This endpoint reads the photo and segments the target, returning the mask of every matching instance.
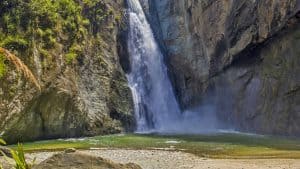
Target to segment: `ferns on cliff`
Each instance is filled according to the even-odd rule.
[[[4,76],[6,72],[5,57],[3,54],[0,54],[0,78]],[[1,144],[1,139],[0,142]]]
[[[49,50],[54,48],[58,45],[62,44],[64,53],[70,55],[69,59],[66,59],[68,63],[70,58],[74,59],[74,56],[80,56],[80,53],[75,53],[72,51],[72,46],[82,46],[86,37],[87,33],[89,29],[99,31],[98,21],[108,15],[103,9],[106,7],[101,0],[61,0],[57,1],[51,0],[2,0],[0,3],[0,46],[1,46],[11,51],[16,51],[22,53],[22,57],[24,53],[28,54],[32,53],[32,43],[38,43],[38,51],[47,51],[49,56]],[[93,22],[96,26],[91,26],[89,22]],[[77,52],[82,50],[76,50]]]

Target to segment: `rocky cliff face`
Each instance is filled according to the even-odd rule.
[[[0,133],[4,134],[4,138],[9,142],[33,140],[45,138],[70,137],[120,132],[126,130],[131,130],[134,125],[133,106],[130,90],[127,85],[126,77],[120,65],[117,50],[117,36],[121,22],[124,4],[123,0],[107,1],[83,1],[62,1],[56,3],[67,3],[53,5],[54,1],[34,1],[30,2],[16,1],[9,1],[0,2],[2,21],[8,21],[0,23],[1,45],[19,56],[30,69],[38,80],[41,86],[41,92],[37,89],[17,71],[14,65],[4,59],[0,60],[4,69],[0,77]],[[63,13],[54,11],[56,6],[67,7],[72,14],[65,18]],[[27,19],[28,23],[13,21],[17,25],[10,25],[9,20],[14,20],[14,15],[26,13],[17,17]],[[33,12],[15,12],[22,10],[22,5],[28,5],[28,10]],[[9,37],[18,34],[11,39],[19,38],[14,42],[9,41]],[[33,19],[25,15],[32,15]],[[26,44],[25,48],[19,47]],[[42,7],[47,9],[43,11]]]
[[[299,109],[297,102],[299,98],[298,88],[299,84],[298,67],[299,63],[297,49],[300,42],[292,38],[298,33],[287,35],[276,40],[282,40],[282,44],[278,42],[273,41],[261,52],[256,51],[269,39],[285,28],[298,22],[298,19],[293,18],[299,10],[300,1],[295,0],[279,1],[268,0],[264,1],[256,0],[251,1],[247,0],[236,1],[230,0],[214,0],[210,1],[200,0],[173,1],[169,0],[156,0],[148,2],[150,19],[159,23],[155,25],[161,28],[156,33],[162,36],[162,42],[167,54],[167,59],[179,101],[184,109],[192,107],[206,100],[208,95],[218,100],[216,107],[222,110],[224,100],[232,102],[226,105],[229,111],[218,113],[223,118],[228,117],[235,120],[228,120],[237,128],[249,131],[258,131],[262,133],[283,134],[299,135]],[[241,60],[245,62],[251,62],[250,58],[263,58],[263,61],[250,65],[239,65],[239,69],[231,68],[236,61]],[[221,79],[229,79],[224,82],[212,80],[215,76]],[[231,94],[225,94],[224,88],[230,88]],[[215,97],[210,93],[215,93],[219,96],[223,95],[227,97]],[[244,57],[247,53],[250,57]],[[221,73],[228,69],[225,74]],[[286,93],[293,93],[292,96]]]
[[[124,26],[122,19],[124,0],[85,0],[43,1],[5,0],[0,2],[0,45],[18,56],[32,71],[41,87],[40,91],[18,71],[15,66],[0,55],[0,131],[8,142],[61,137],[71,137],[120,132],[134,128],[132,97],[123,71],[130,71],[126,54],[126,28],[121,33],[119,28]],[[246,131],[274,134],[300,135],[299,83],[299,22],[300,0],[275,1],[271,0],[235,0],[141,0],[162,49],[166,54],[171,78],[180,103],[183,109],[191,108],[208,100],[216,106],[218,117],[233,127]]]
[[[207,1],[190,0],[184,1],[156,0],[149,4],[157,9],[152,12],[157,12],[162,37],[167,50],[168,58],[168,62],[175,78],[175,87],[179,95],[180,101],[184,107],[197,102],[203,91],[208,87],[207,80],[221,71],[225,67],[231,64],[233,60],[237,58],[241,52],[258,44],[265,41],[268,38],[272,36],[286,25],[289,18],[295,15],[297,6],[296,0],[280,1],[266,0],[268,1],[246,1],[248,0],[236,1],[229,0],[223,1],[219,0]]]
[[[300,99],[300,78],[299,74],[300,70],[300,51],[299,47],[300,41],[300,24],[291,28],[283,31],[277,36],[270,40],[259,49],[254,50],[247,54],[242,58],[235,62],[225,71],[212,79],[211,82],[215,89],[215,102],[217,109],[217,113],[220,119],[235,128],[250,132],[257,132],[265,134],[272,134],[300,136],[300,109],[299,105]]]

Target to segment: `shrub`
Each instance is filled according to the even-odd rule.
[[[7,143],[2,139],[0,137],[0,145],[5,145]]]
[[[11,150],[11,153],[13,158],[15,162],[15,169],[31,169],[35,160],[30,164],[26,162],[24,150],[22,144],[18,144],[17,150]]]
[[[122,16],[120,14],[115,16],[115,20],[118,24],[121,23]]]
[[[14,168],[17,169],[31,169],[33,165],[35,160],[34,159],[32,163],[27,163],[26,158],[25,160],[25,155],[24,150],[22,144],[18,144],[17,149],[15,150],[10,149],[11,154],[13,159],[15,163],[15,164]],[[0,145],[6,145],[6,142],[2,139],[0,137]],[[0,169],[4,169],[3,168],[0,164]],[[2,152],[0,152],[1,153],[4,155],[6,155]],[[8,158],[7,156],[4,157]]]
[[[56,47],[59,43],[63,45],[66,52],[66,60],[70,61],[77,57],[78,53],[68,49],[72,44],[77,43],[81,45],[88,33],[88,29],[90,28],[90,22],[89,18],[84,16],[83,7],[87,6],[92,7],[97,4],[99,4],[99,0],[85,0],[81,1],[67,0],[61,0],[57,1],[51,0],[4,0],[0,2],[0,46],[13,51],[15,50],[24,53],[29,54],[31,49],[32,43],[39,43],[38,47],[48,51]]]
[[[43,32],[42,35],[43,42],[45,43],[44,46],[45,49],[49,49],[54,47],[56,43],[56,41],[54,33],[51,29],[46,29],[45,31],[41,31]]]
[[[69,49],[69,53],[66,54],[66,62],[69,64],[71,64],[75,58],[76,59],[78,57],[83,55],[82,52],[83,54],[81,46],[79,46],[79,45],[75,43],[75,44],[72,45]]]
[[[9,36],[7,37],[2,41],[1,46],[2,46],[8,49],[13,50],[20,50],[22,51],[28,48],[28,42],[23,38],[19,36]]]
[[[2,54],[0,54],[0,78],[1,78],[5,75],[6,71],[6,69],[5,60],[6,60],[4,55]],[[0,144],[3,144],[3,142],[1,142],[2,141],[4,141],[0,139],[0,140]]]
[[[69,65],[70,64],[74,61],[73,60],[77,58],[77,54],[72,52],[68,53],[66,55],[66,61]]]
[[[2,139],[0,137],[0,145],[5,145],[7,143]],[[2,165],[0,163],[0,169],[3,169]],[[3,151],[2,153],[0,149],[0,154],[4,154]]]

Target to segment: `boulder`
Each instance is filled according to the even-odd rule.
[[[113,162],[109,160],[104,159],[100,157],[97,157],[77,152],[75,153],[64,153],[56,154],[37,165],[32,168],[35,169],[71,169],[69,168],[76,169],[127,169],[141,169],[141,167],[137,165],[132,163],[126,164],[118,164]]]
[[[4,155],[5,155],[9,157],[12,157],[12,155],[9,149],[4,146],[0,146],[0,152],[3,152],[1,153],[0,154],[1,157],[4,153]],[[2,153],[3,153],[3,154],[2,154]]]

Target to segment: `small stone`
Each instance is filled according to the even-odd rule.
[[[76,151],[76,149],[74,148],[69,148],[65,150],[64,153],[75,153]]]
[[[9,157],[12,157],[12,155],[9,149],[4,146],[0,146],[0,152],[3,152],[1,153],[0,154],[1,157],[4,153],[4,155],[5,155]],[[3,154],[2,154],[2,153],[3,153]]]

